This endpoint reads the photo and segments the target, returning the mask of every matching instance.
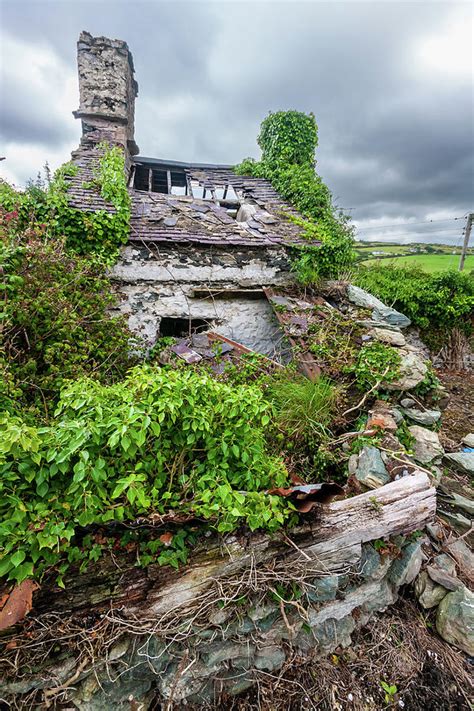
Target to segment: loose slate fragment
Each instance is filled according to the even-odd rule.
[[[190,208],[195,211],[197,212],[204,213],[209,212],[210,208],[208,205],[195,203],[191,203]]]
[[[268,490],[267,493],[289,498],[296,508],[300,513],[308,513],[317,503],[328,503],[335,497],[344,494],[344,489],[339,485],[333,482],[326,482],[315,484],[294,486],[289,488],[285,488],[281,487]]]
[[[234,350],[234,348],[231,344],[227,343],[224,341],[214,341],[213,344],[214,344],[215,352],[216,354],[223,355],[228,353]]]
[[[177,218],[175,217],[168,217],[164,219],[163,224],[168,227],[174,227],[177,223]]]
[[[207,348],[211,345],[208,337],[206,333],[196,333],[192,335],[191,341],[191,345],[195,348]]]
[[[308,331],[308,321],[306,317],[296,315],[292,315],[289,320],[289,322],[291,325],[290,331],[292,335],[300,335]]]
[[[292,309],[293,307],[290,302],[290,300],[286,297],[279,296],[275,295],[275,296],[271,295],[270,298],[271,303],[277,306],[283,306],[289,309]]]
[[[172,351],[187,363],[190,364],[196,363],[202,360],[202,357],[195,351],[190,349],[185,343],[180,343],[176,345],[171,347]]]
[[[256,213],[255,215],[255,219],[256,219],[264,224],[273,224],[277,222],[277,218],[267,213]]]

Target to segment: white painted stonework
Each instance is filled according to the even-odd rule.
[[[222,299],[215,295],[204,298],[193,298],[193,289],[237,289],[248,288],[257,289],[264,286],[282,285],[291,281],[285,251],[280,248],[264,250],[245,250],[234,248],[232,252],[197,246],[167,247],[151,250],[146,247],[128,245],[124,249],[120,260],[113,270],[112,275],[122,299],[118,311],[127,316],[130,328],[142,338],[151,347],[158,337],[161,318],[195,318],[209,321],[209,329],[266,355],[277,358],[286,350],[282,332],[270,306],[265,297],[260,299],[240,297]]]

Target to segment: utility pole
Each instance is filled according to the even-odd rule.
[[[464,264],[469,242],[471,230],[472,223],[474,219],[474,213],[469,213],[465,229],[464,243],[462,248],[459,266],[459,271],[462,271],[464,268]]]

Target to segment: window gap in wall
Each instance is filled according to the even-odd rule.
[[[163,317],[160,322],[159,329],[159,337],[170,337],[183,338],[196,333],[200,333],[211,329],[213,324],[213,320],[208,318],[208,320],[196,318],[185,318]]]

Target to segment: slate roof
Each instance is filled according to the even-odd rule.
[[[273,245],[296,245],[309,243],[302,236],[302,229],[286,216],[299,214],[280,197],[267,180],[234,174],[231,166],[180,163],[137,157],[133,163],[160,166],[174,166],[185,172],[186,180],[207,189],[209,195],[216,186],[229,185],[242,200],[252,202],[258,209],[247,222],[238,222],[214,200],[195,197],[144,191],[129,188],[132,204],[130,242],[192,243],[227,246],[269,247]],[[70,185],[68,192],[70,205],[84,211],[114,211],[113,205],[105,202],[96,189],[83,185],[94,179],[94,166],[100,154],[97,146],[82,146],[73,156],[73,163],[79,167],[77,175],[68,177]]]

